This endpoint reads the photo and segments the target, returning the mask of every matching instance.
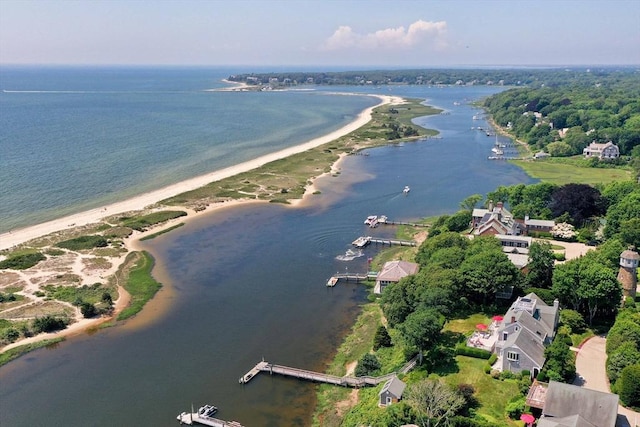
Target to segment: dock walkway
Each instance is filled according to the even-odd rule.
[[[408,246],[416,246],[416,241],[410,241],[394,239],[390,239],[374,238],[370,236],[362,236],[351,243],[358,248],[362,248],[372,243],[393,246],[391,245]]]
[[[388,380],[395,376],[395,372],[383,376],[375,377],[366,376],[360,377],[353,377],[345,376],[341,377],[312,371],[296,368],[273,364],[263,361],[261,361],[250,371],[238,380],[241,384],[245,384],[255,376],[254,372],[268,372],[272,375],[277,374],[289,377],[310,381],[331,384],[341,386],[358,388],[368,386],[374,386],[380,383]]]
[[[239,422],[235,421],[231,421],[229,422],[212,417],[205,416],[201,416],[197,413],[191,413],[183,412],[177,417],[180,423],[181,424],[192,425],[195,423],[215,427],[244,427]]]
[[[367,273],[337,273],[330,278],[327,282],[327,287],[333,287],[341,280],[349,282],[350,281],[354,281],[357,283],[361,281],[370,280],[377,278],[377,272],[371,271]]]

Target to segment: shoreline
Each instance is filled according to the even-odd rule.
[[[327,143],[346,135],[363,126],[371,120],[373,109],[388,104],[394,104],[403,102],[402,98],[394,96],[368,94],[371,96],[380,99],[379,103],[362,111],[353,121],[334,131],[301,144],[258,157],[254,159],[192,178],[118,202],[49,221],[0,234],[0,250],[9,249],[29,241],[55,232],[86,225],[100,221],[109,216],[131,211],[141,210],[160,201],[204,186],[210,183],[246,172],[260,167],[267,163],[294,155]],[[227,206],[238,201],[220,203],[219,206]],[[215,209],[219,205],[213,205],[208,210]],[[182,220],[189,218],[191,214]]]
[[[401,97],[381,95],[368,95],[380,99],[379,103],[364,110],[351,122],[332,132],[301,144],[256,158],[242,163],[193,178],[122,201],[98,208],[70,215],[54,220],[6,233],[0,235],[0,250],[11,249],[35,239],[57,232],[99,222],[110,216],[126,212],[142,210],[165,199],[203,186],[216,181],[258,168],[267,163],[285,158],[331,142],[354,131],[368,123],[372,118],[372,113],[375,108],[388,104],[396,105],[406,101]],[[116,319],[118,315],[128,304],[130,296],[123,286],[117,284],[119,298],[115,302],[114,311],[108,316],[87,319],[83,318],[76,312],[76,321],[63,330],[21,339],[0,348],[0,354],[14,348],[47,340],[74,336]],[[124,240],[126,252],[114,260],[113,269],[118,270],[123,264],[127,255],[135,251],[141,251],[140,243],[143,238],[181,223],[187,223],[196,218],[211,214],[225,208],[256,203],[268,203],[267,201],[239,199],[214,204],[200,212],[181,206],[173,206],[172,208],[184,210],[188,215],[171,220],[142,232],[136,232]],[[289,200],[291,207],[302,206],[316,190],[315,183],[318,178],[335,173],[346,156],[343,152],[336,161],[331,164],[329,172],[324,172],[310,178],[302,198]],[[96,278],[89,275],[82,275],[84,281],[89,282]],[[111,277],[116,272],[111,272],[106,275]]]

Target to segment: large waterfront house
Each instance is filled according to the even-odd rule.
[[[534,377],[538,374],[545,362],[544,349],[553,341],[559,318],[559,304],[556,299],[552,306],[546,305],[534,292],[519,298],[513,303],[500,322],[496,325],[497,337],[493,352],[497,355],[498,359],[494,367],[501,371],[507,370],[513,372],[528,370]]]
[[[374,289],[374,294],[381,294],[386,286],[398,282],[403,278],[417,273],[419,269],[419,264],[403,261],[394,261],[386,262],[380,272],[378,272]]]
[[[379,406],[384,407],[391,405],[393,403],[397,403],[402,397],[402,395],[407,385],[396,376],[391,377],[384,385],[382,389],[379,393]]]
[[[612,159],[618,158],[620,155],[618,146],[614,144],[610,141],[604,144],[598,143],[594,141],[590,145],[583,149],[583,154],[585,158],[595,157],[601,160]]]
[[[534,381],[528,393],[526,400],[526,405],[535,408],[541,409],[542,413],[537,423],[537,427],[615,427],[617,418],[619,395],[597,391],[569,384],[551,381],[547,384]]]
[[[525,216],[524,220],[514,218],[513,214],[505,208],[503,202],[497,202],[494,208],[493,202],[489,202],[489,208],[485,209],[477,208],[472,210],[471,233],[474,235],[505,235],[514,236],[527,235],[534,232],[550,232],[556,222],[549,220],[541,220],[529,218],[529,216]]]

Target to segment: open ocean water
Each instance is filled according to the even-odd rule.
[[[237,380],[263,357],[269,362],[322,371],[356,318],[368,292],[360,285],[340,283],[334,288],[325,287],[326,279],[337,271],[364,272],[367,268],[367,258],[375,255],[380,248],[368,247],[358,257],[350,256],[351,242],[360,235],[393,236],[394,227],[367,228],[362,222],[368,214],[386,214],[390,219],[407,220],[456,211],[461,200],[472,193],[484,194],[500,185],[533,182],[518,168],[508,163],[486,160],[496,139],[470,128],[487,125],[471,118],[477,112],[468,102],[502,90],[490,87],[453,87],[331,88],[323,90],[374,91],[426,99],[428,104],[445,109],[449,113],[415,120],[440,131],[443,137],[367,150],[369,155],[347,157],[339,175],[318,180],[321,193],[299,208],[264,203],[227,209],[200,218],[179,229],[144,243],[157,259],[155,274],[166,285],[138,317],[120,326],[71,339],[52,348],[35,351],[0,368],[0,426],[115,426],[173,426],[177,414],[206,403],[218,405],[220,418],[239,421],[246,426],[309,426],[314,407],[316,384],[261,374],[244,387]],[[270,112],[266,105],[285,107],[288,95],[306,109],[315,109],[316,99],[325,99],[350,117],[371,103],[367,98],[306,96],[310,105],[291,94],[257,93],[253,102]],[[338,119],[318,135],[340,126]],[[185,116],[184,106],[175,111],[176,118]],[[258,124],[257,119],[244,122],[247,129]],[[405,184],[412,188],[408,195],[401,194]],[[362,102],[348,107],[338,107],[341,103]],[[254,108],[245,117],[256,115]]]

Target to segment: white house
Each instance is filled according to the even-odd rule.
[[[619,157],[620,155],[618,146],[617,146],[610,141],[603,144],[593,142],[583,150],[584,158],[596,157],[601,160],[606,159],[614,159]]]

